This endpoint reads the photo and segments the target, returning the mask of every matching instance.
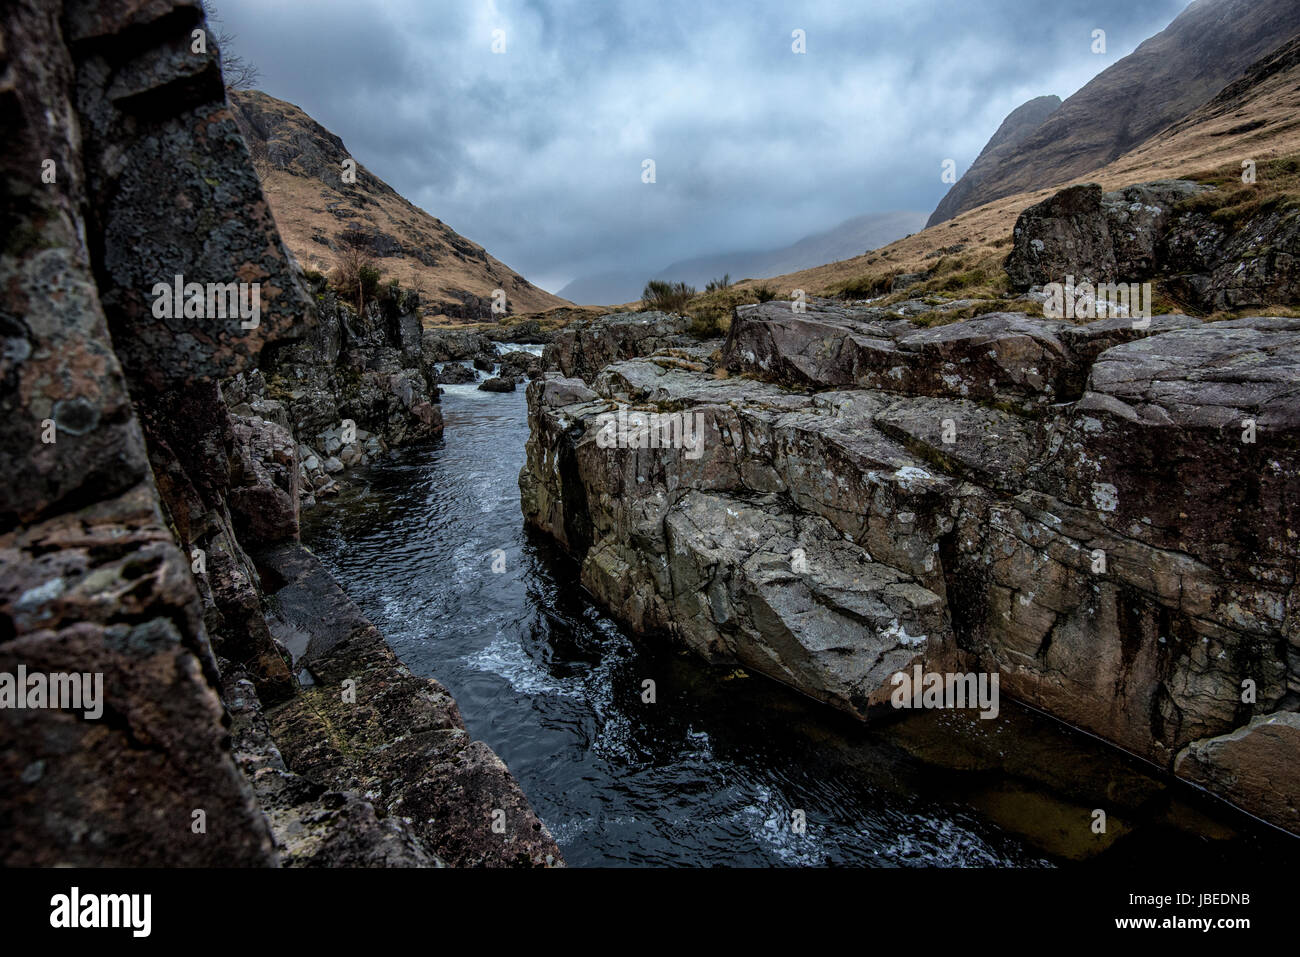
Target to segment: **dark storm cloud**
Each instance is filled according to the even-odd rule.
[[[546,2],[542,0],[346,2],[323,0],[219,0],[217,5],[239,51],[262,69],[262,89],[296,104],[343,138],[356,157],[395,189],[538,283],[554,290],[575,276],[625,268],[652,273],[673,261],[709,252],[781,246],[860,213],[912,209],[929,212],[944,193],[940,164],[951,157],[963,171],[1008,112],[1032,97],[1053,92],[1064,98],[1168,23],[1185,6],[1183,0],[965,0],[703,4],[696,0]],[[791,53],[791,30],[806,30],[807,54]],[[1090,52],[1092,30],[1106,30],[1107,54]],[[640,182],[645,157],[657,162],[657,183]],[[491,53],[492,30],[505,30],[506,53]]]

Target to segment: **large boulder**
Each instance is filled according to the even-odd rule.
[[[1196,742],[1231,734],[1261,714],[1292,714],[1300,700],[1300,654],[1292,599],[1300,467],[1300,320],[1255,319],[1209,324],[1184,316],[1157,317],[1146,329],[1120,319],[1077,325],[1007,313],[925,329],[880,307],[811,303],[798,313],[788,302],[738,308],[721,354],[724,376],[697,350],[668,349],[611,363],[584,380],[549,374],[528,386],[531,435],[519,484],[526,521],[551,535],[579,560],[583,585],[632,630],[674,639],[713,661],[736,662],[866,718],[888,696],[891,676],[911,664],[999,674],[1002,691],[1172,769],[1178,754]],[[1294,828],[1293,810],[1271,798],[1242,799],[1270,820]],[[1233,799],[1226,774],[1206,775],[1207,785]]]
[[[1221,794],[1251,813],[1279,824],[1294,832],[1300,832],[1300,763],[1296,759],[1300,751],[1300,714],[1289,711],[1260,716],[1232,733],[1191,743],[1178,757],[1175,768],[1179,776]]]
[[[465,384],[474,382],[478,379],[475,370],[459,362],[447,362],[437,374],[437,383],[442,384]]]
[[[541,356],[524,351],[512,350],[502,354],[500,358],[499,376],[513,378],[524,377],[531,379],[535,378],[544,371],[544,364]]]
[[[1162,278],[1183,299],[1206,312],[1295,302],[1300,298],[1300,210],[1285,203],[1269,203],[1237,219],[1222,220],[1201,209],[1194,200],[1209,188],[1183,179],[1135,185],[1107,193],[1095,184],[1072,186],[1023,211],[1017,221],[1005,267],[1012,284],[1021,289],[1055,283],[1133,283]]]
[[[969,321],[923,328],[879,310],[858,310],[818,304],[796,311],[792,302],[772,302],[738,307],[722,352],[722,364],[732,372],[755,374],[796,388],[866,388],[902,394],[993,400],[1040,405],[1076,397],[1081,393],[1085,371],[1062,340],[1072,327],[1067,323],[1032,319],[1020,313],[993,313]]]
[[[543,366],[547,369],[557,370],[567,377],[591,378],[607,365],[617,360],[650,354],[660,348],[691,344],[686,334],[689,324],[686,318],[658,311],[606,315],[596,319],[575,321],[555,333],[543,352]]]
[[[421,348],[425,361],[430,363],[450,361],[470,360],[479,355],[492,355],[495,351],[491,341],[486,334],[461,330],[437,329],[427,329],[422,332]]]
[[[1097,183],[1069,187],[1021,212],[1013,232],[1014,246],[1005,264],[1008,275],[1017,287],[1065,282],[1068,275],[1078,282],[1130,282],[1150,276],[1157,268],[1159,242],[1173,219],[1179,205],[1207,188],[1183,179],[1134,185],[1118,191],[1104,192]]]
[[[1116,258],[1104,209],[1102,188],[1095,183],[1068,188],[1021,212],[1013,232],[1014,247],[1006,262],[1006,271],[1012,282],[1021,288],[1053,282],[1065,282],[1066,275],[1072,275],[1081,281],[1115,281],[1118,273]]]

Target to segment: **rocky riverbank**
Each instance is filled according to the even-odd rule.
[[[337,493],[336,477],[348,467],[367,463],[396,446],[438,438],[443,431],[435,368],[423,349],[418,295],[389,286],[359,314],[353,307],[340,301],[321,277],[308,284],[308,293],[315,305],[315,321],[304,336],[266,349],[257,367],[223,383],[223,396],[234,417],[264,431],[271,426],[294,437],[303,506]]]
[[[913,667],[997,673],[1005,693],[1129,750],[1277,825],[1300,833],[1300,648],[1295,591],[1300,488],[1300,320],[1268,317],[1207,324],[1186,315],[1156,316],[1145,330],[1122,318],[1077,325],[1007,312],[932,328],[885,308],[813,300],[802,313],[784,301],[737,308],[725,342],[691,345],[642,334],[651,325],[670,337],[686,330],[661,316],[614,315],[551,345],[552,372],[528,387],[531,435],[520,485],[525,516],[580,559],[582,583],[618,618],[642,634],[668,636],[713,661],[738,662],[863,719],[890,715],[891,675]],[[601,428],[620,415],[699,416],[704,438],[698,449],[600,441]],[[571,361],[587,340],[605,342],[593,363]]]
[[[194,53],[192,32],[206,28],[197,1],[19,4],[5,14],[5,101],[10,133],[4,163],[11,240],[0,255],[4,493],[0,497],[0,671],[103,673],[103,718],[58,709],[4,710],[0,717],[0,802],[5,865],[193,865],[556,864],[559,852],[500,759],[466,734],[455,703],[437,681],[413,677],[298,539],[298,510],[324,487],[310,460],[332,475],[331,458],[361,462],[391,445],[434,438],[442,427],[413,298],[395,293],[357,314],[305,281],[280,242],[242,138],[227,106],[215,43]],[[149,290],[176,277],[195,282],[258,284],[260,317],[158,310]],[[55,180],[38,178],[51,156]]]

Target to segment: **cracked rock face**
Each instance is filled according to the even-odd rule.
[[[102,303],[119,357],[131,380],[160,391],[233,374],[256,361],[264,345],[299,334],[311,320],[310,305],[265,202],[245,142],[227,105],[215,43],[203,55],[192,52],[191,29],[204,26],[201,6],[189,2],[100,4],[80,1],[64,3],[62,31],[76,61],[75,105],[81,126],[80,162],[84,177]],[[239,314],[197,321],[180,313],[160,319],[152,291],[158,282],[173,282],[178,275],[188,282],[257,284],[260,311],[255,328]]]
[[[613,314],[592,320],[581,320],[571,323],[555,333],[543,352],[543,368],[558,370],[567,377],[590,378],[610,363],[622,358],[648,354],[656,349],[689,344],[686,334],[688,322],[684,317],[657,312]]]
[[[942,599],[899,570],[876,560],[864,549],[844,539],[826,520],[777,507],[774,498],[745,498],[691,492],[675,504],[664,520],[669,574],[674,591],[671,611],[678,636],[705,656],[737,661],[860,715],[880,699],[892,673],[909,668],[929,638],[944,639],[949,629]],[[591,560],[599,567],[603,557],[598,553]]]
[[[797,386],[818,389],[859,388],[914,395],[992,400],[1023,405],[1041,405],[1078,397],[1082,389],[1084,371],[1063,340],[1071,324],[1029,318],[1021,313],[996,313],[966,322],[923,328],[880,309],[837,307],[795,313],[788,302],[772,302],[738,308],[723,351],[722,364],[734,372],[746,372]]]
[[[190,54],[191,31],[205,25],[195,0],[68,0],[7,5],[0,20],[0,94],[8,144],[2,159],[7,241],[0,253],[0,461],[7,475],[0,498],[0,674],[100,676],[103,696],[88,708],[0,708],[0,864],[7,866],[169,866],[559,864],[559,852],[506,768],[486,745],[469,740],[454,701],[436,682],[412,676],[298,540],[304,462],[296,432],[324,422],[325,438],[349,465],[396,442],[437,435],[442,419],[423,370],[419,324],[411,297],[392,298],[354,320],[334,302],[315,308],[279,238],[227,105],[214,49]],[[177,273],[195,282],[259,282],[262,312],[256,328],[242,328],[240,317],[156,316],[143,295]],[[267,378],[253,365],[264,364],[279,386],[300,371],[299,389],[267,397]],[[336,433],[344,415],[365,425],[346,446]],[[354,703],[337,688],[351,674],[365,679]],[[46,158],[54,159],[55,182],[38,180]],[[505,831],[492,831],[491,810],[506,813]]]
[[[369,302],[361,314],[339,301],[321,280],[314,286],[319,324],[307,336],[269,351],[259,368],[261,379],[248,381],[236,401],[272,400],[282,405],[287,425],[300,441],[318,448],[324,433],[339,429],[344,419],[351,419],[358,429],[378,435],[386,445],[395,446],[438,437],[442,431],[442,417],[435,380],[436,372],[422,350],[417,294],[408,292],[394,296],[386,289],[379,299]]]
[[[1018,288],[1065,282],[1067,277],[1094,283],[1133,283],[1161,277],[1181,299],[1206,312],[1300,301],[1300,210],[1277,204],[1265,205],[1238,223],[1221,223],[1189,202],[1209,188],[1182,179],[1141,184],[1106,193],[1096,183],[1069,187],[1020,213],[1013,234],[1014,246],[1006,261],[1006,272]]]
[[[999,673],[1002,691],[1172,769],[1180,751],[1194,749],[1178,768],[1233,800],[1228,774],[1204,770],[1242,754],[1300,792],[1294,737],[1272,735],[1266,748],[1199,747],[1270,713],[1293,714],[1300,701],[1300,644],[1294,584],[1300,497],[1300,322],[1273,318],[1206,324],[1185,316],[1161,317],[1144,330],[1114,319],[1082,326],[1003,313],[925,330],[873,306],[767,304],[738,308],[716,371],[702,348],[670,348],[612,362],[584,381],[551,373],[528,386],[531,434],[520,484],[525,517],[580,558],[583,585],[640,633],[669,635],[711,660],[738,662],[860,717],[888,698],[891,676],[914,662]],[[633,437],[619,445],[607,424],[636,414],[699,418],[704,442],[694,449]],[[1294,830],[1293,812],[1243,785],[1239,803]]]
[[[139,407],[152,409],[155,387],[184,388],[195,401],[215,376],[235,371],[266,342],[294,327],[306,311],[268,216],[259,216],[238,163],[247,155],[227,116],[214,57],[177,55],[203,14],[195,3],[13,4],[4,14],[5,181],[15,185],[6,205],[6,233],[13,238],[0,256],[4,349],[5,490],[0,520],[0,671],[103,674],[103,715],[94,721],[68,709],[6,710],[0,716],[0,789],[6,865],[261,865],[275,862],[271,832],[230,755],[203,601],[158,492],[182,471],[153,473]],[[234,320],[183,333],[160,325],[138,295],[171,270],[213,280],[241,276],[265,282],[264,323],[251,335]],[[253,213],[244,221],[218,203],[199,241],[185,203],[213,202],[212,175],[221,175],[230,201],[248,199]],[[44,185],[32,176],[47,156],[55,159],[56,182]],[[150,251],[133,264],[117,261],[125,242]],[[115,136],[113,152],[86,145],[98,135]],[[193,827],[195,810],[204,811],[211,826],[201,834]],[[52,442],[40,438],[44,419],[54,422]],[[212,516],[213,534],[228,516]]]

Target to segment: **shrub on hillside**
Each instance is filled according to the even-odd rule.
[[[681,313],[697,293],[695,288],[683,282],[672,283],[659,280],[650,280],[644,288],[641,299],[643,306],[649,309],[672,313]]]
[[[335,265],[330,277],[341,300],[355,302],[358,314],[364,312],[365,302],[376,299],[383,273],[377,266],[370,238],[360,230],[350,229],[339,235],[339,248],[335,255]]]
[[[378,297],[381,282],[383,275],[382,271],[376,266],[367,264],[360,267],[358,276],[365,300],[372,301]]]

